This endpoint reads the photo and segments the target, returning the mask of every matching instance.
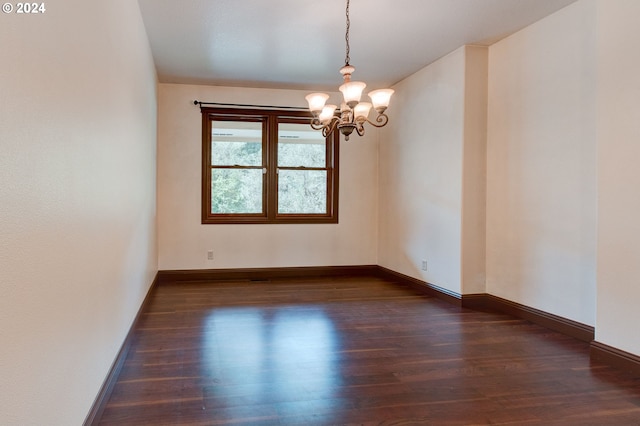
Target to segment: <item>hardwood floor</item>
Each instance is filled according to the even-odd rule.
[[[163,284],[157,287],[136,329],[132,346],[99,424],[104,425],[438,425],[479,424],[640,425],[640,380],[601,364],[589,363],[589,344],[507,315],[466,310],[420,294],[409,288],[375,277],[351,277],[296,280]]]

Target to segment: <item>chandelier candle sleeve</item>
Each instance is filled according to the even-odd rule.
[[[349,8],[350,0],[346,0],[346,48],[345,65],[339,70],[343,78],[343,83],[339,88],[343,95],[340,110],[333,104],[325,105],[330,96],[324,93],[311,93],[305,97],[313,117],[310,124],[313,129],[322,131],[323,136],[328,137],[336,128],[342,133],[347,141],[354,130],[361,136],[365,133],[364,123],[368,123],[376,127],[384,127],[388,121],[388,117],[385,112],[389,105],[391,95],[395,92],[391,89],[382,89],[374,90],[369,93],[372,103],[360,102],[362,93],[366,86],[364,82],[350,80],[355,68],[349,62],[350,47],[349,42],[349,31],[350,27]],[[368,117],[372,107],[378,114],[372,122]]]

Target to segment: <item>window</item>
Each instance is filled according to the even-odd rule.
[[[300,111],[225,109],[203,107],[202,220],[203,224],[226,223],[338,223],[338,132],[326,138],[320,132],[309,128],[309,113]]]

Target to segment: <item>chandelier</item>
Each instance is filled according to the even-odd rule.
[[[384,127],[388,121],[388,117],[385,113],[394,90],[390,89],[381,89],[372,91],[367,94],[371,98],[371,102],[359,102],[366,84],[359,81],[351,81],[351,76],[355,69],[349,62],[350,58],[349,32],[350,28],[349,7],[350,0],[346,1],[346,31],[345,35],[346,47],[345,65],[340,69],[340,73],[343,77],[344,83],[339,88],[344,98],[339,111],[336,105],[329,104],[325,105],[330,95],[323,93],[311,93],[305,97],[313,117],[310,124],[313,129],[322,131],[323,136],[327,137],[337,128],[345,137],[347,141],[354,130],[361,136],[365,133],[364,123],[368,123],[376,127]],[[377,116],[373,122],[368,117],[372,107],[377,112]]]

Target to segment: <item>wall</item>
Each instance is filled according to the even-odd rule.
[[[489,82],[487,160],[487,291],[494,295],[590,325],[595,325],[596,291],[596,228],[597,224],[596,161],[596,2],[589,0],[577,2],[507,38],[491,46],[489,50]]]
[[[201,116],[199,108],[193,105],[193,100],[213,102],[263,105],[306,106],[304,91],[161,84],[159,90],[158,171],[158,212],[159,268],[163,270],[352,265],[377,264],[377,132],[371,128],[365,137],[354,136],[348,142],[340,141],[340,157],[339,224],[294,225],[201,225]],[[207,261],[207,250],[214,250],[214,261]]]
[[[461,287],[461,294],[486,293],[486,173],[487,101],[488,79],[488,48],[477,46],[465,46],[465,95],[463,139],[462,178],[462,208]]]
[[[640,222],[637,215],[640,210],[640,169],[637,162],[640,157],[640,108],[638,103],[640,98],[640,54],[637,48],[637,42],[640,38],[640,28],[637,23],[637,18],[640,14],[640,2],[632,0],[598,2],[598,98],[597,140],[598,146],[598,237],[596,340],[617,348],[640,355],[640,312],[636,303],[640,298],[640,287],[637,282],[640,272]]]
[[[0,425],[77,425],[83,422],[128,331],[157,270],[155,227],[155,177],[156,95],[155,71],[137,3],[124,0],[102,2],[72,1],[46,3],[46,13],[38,15],[1,14],[2,61],[0,73],[0,245],[0,369],[3,390],[0,394]]]
[[[640,273],[640,223],[636,218],[640,205],[640,173],[635,160],[639,157],[640,111],[636,103],[640,96],[640,55],[634,44],[640,37],[634,18],[640,14],[640,4],[633,0],[607,1],[581,0],[489,47],[486,134],[486,170],[482,164],[483,105],[482,54],[474,47],[461,48],[396,85],[390,124],[380,134],[380,238],[379,261],[381,265],[459,293],[485,292],[596,327],[596,341],[640,355],[640,318],[635,302],[640,296],[640,288],[635,284]],[[482,208],[482,174],[486,172],[486,212]],[[483,257],[486,253],[486,285],[483,289]],[[421,259],[428,259],[429,271],[420,271]],[[486,213],[486,236],[481,232],[482,214]],[[486,237],[486,251],[481,247]]]
[[[484,196],[471,196],[471,191],[480,190],[484,194],[484,135],[486,100],[486,49],[464,46],[397,84],[389,113],[391,123],[381,132],[380,153],[380,234],[379,265],[428,282],[457,293],[465,291],[484,292]],[[467,288],[463,288],[463,239],[469,247],[478,248],[479,252],[467,251]],[[480,221],[467,216],[463,223],[463,197],[470,212],[481,213]],[[421,270],[422,259],[427,261],[427,271]],[[467,84],[473,87],[470,91],[465,90]]]

